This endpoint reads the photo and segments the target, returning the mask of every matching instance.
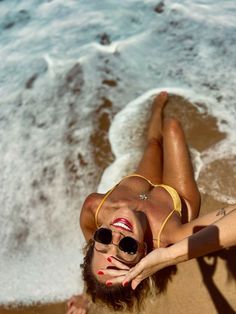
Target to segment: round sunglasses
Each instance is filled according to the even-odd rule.
[[[137,253],[139,244],[138,241],[131,237],[128,236],[124,236],[119,242],[118,246],[120,250],[131,255],[133,255]],[[94,234],[94,239],[95,241],[105,245],[114,244],[113,242],[112,244],[112,230],[107,228],[98,228]]]

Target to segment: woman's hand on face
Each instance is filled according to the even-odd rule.
[[[160,248],[154,250],[147,255],[142,259],[132,268],[130,270],[123,279],[122,285],[125,286],[131,281],[131,285],[132,289],[136,289],[136,288],[140,283],[143,280],[148,277],[152,275],[161,269],[170,265],[171,265],[171,258],[169,254],[169,252],[167,248]]]
[[[99,270],[98,275],[100,271],[100,275],[108,275],[112,277],[114,278],[108,280],[106,283],[108,285],[118,284],[122,284],[123,281],[125,277],[128,273],[130,269],[130,267],[123,263],[119,261],[115,258],[111,256],[111,257],[107,258],[110,263],[111,268],[108,268]]]

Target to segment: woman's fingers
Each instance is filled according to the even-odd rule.
[[[83,308],[78,308],[74,306],[73,306],[65,313],[68,314],[86,314],[87,312],[87,310]]]
[[[141,281],[150,276],[153,274],[152,270],[148,269],[141,269],[140,267],[138,268],[131,272],[133,273],[128,273],[126,277],[125,275],[124,281],[122,283],[123,286],[127,285],[129,281],[130,283],[131,281],[131,286],[133,290],[139,285]]]
[[[115,269],[110,268],[112,269],[105,268],[107,269],[103,269],[98,271],[98,275],[108,275],[114,277],[118,277],[127,275],[127,274],[129,270]]]
[[[120,278],[124,278],[130,270],[130,267],[124,264],[113,257],[109,257],[108,260],[111,264],[111,266],[110,268],[100,269],[97,273],[97,274],[102,276],[104,275],[108,275],[115,278],[111,278],[113,279],[108,282],[117,283],[122,283],[122,279]]]
[[[139,276],[130,281],[125,280],[126,276],[127,275],[121,275],[119,276],[114,277],[111,279],[107,280],[106,284],[108,285],[106,286],[111,286],[117,284],[119,284],[125,287],[125,286],[129,285],[129,282],[131,281],[131,285],[132,289],[136,289],[136,288],[138,285],[143,279],[141,276]]]
[[[127,284],[126,283],[126,282],[130,282],[132,280],[136,277],[141,275],[142,271],[146,268],[145,267],[144,263],[140,262],[128,272],[127,273],[124,279],[123,285]]]
[[[69,310],[68,310],[66,314],[78,314],[76,312],[77,308],[75,306],[71,306]]]
[[[109,258],[108,256],[108,261],[115,266],[120,269],[127,270],[131,269],[130,268],[130,267],[120,261],[115,258],[111,256]]]
[[[124,279],[125,275],[117,277],[115,277],[106,281],[106,285],[108,286],[112,286],[113,285],[118,284],[122,285],[122,283]]]
[[[67,307],[69,308],[75,304],[77,299],[77,297],[76,296],[72,296],[67,303]]]
[[[70,298],[70,299],[67,303],[67,310],[66,314],[82,314],[87,313],[89,306],[89,301],[87,297],[85,295],[81,294],[82,295],[76,295]]]
[[[131,284],[131,288],[134,290],[135,290],[142,280],[143,279],[134,278],[136,279],[132,280]]]
[[[171,265],[170,261],[171,259],[168,248],[159,248],[161,249],[156,249],[151,252],[147,255],[133,268],[126,275],[122,284],[124,285],[131,281],[131,285],[134,290],[140,282],[146,278],[153,275],[155,273],[159,270],[167,266]]]

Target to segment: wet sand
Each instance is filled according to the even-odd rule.
[[[65,312],[66,304],[64,303],[59,303],[57,304],[36,305],[27,307],[7,308],[0,307],[0,314],[64,314]]]
[[[197,260],[193,260],[177,265],[178,271],[168,286],[167,293],[158,296],[155,300],[147,299],[144,309],[141,313],[180,314],[195,314],[212,313],[230,314],[236,312],[236,268],[235,264],[236,252],[236,248],[220,251],[208,257],[201,258]],[[168,116],[174,116],[180,119],[186,132],[186,138],[191,146],[201,152],[225,138],[225,134],[218,131],[216,119],[208,115],[206,111],[201,113],[187,101],[177,96],[171,98],[166,110]],[[232,165],[236,162],[236,158],[229,157],[210,164],[205,171],[201,173],[198,181],[200,188],[202,187],[210,192],[202,193],[202,198],[201,215],[225,205],[225,203],[220,202],[210,194],[211,184],[215,179],[219,184],[219,189],[225,189],[227,195],[235,197],[236,175],[229,176],[229,171],[233,171]],[[57,303],[59,304],[33,306],[29,307],[20,307],[12,309],[5,309],[0,307],[0,314],[58,314],[65,313],[65,303]],[[88,313],[112,313],[111,309],[106,309],[99,305],[95,306]],[[199,104],[200,107],[204,109],[204,104]],[[111,152],[107,151],[108,156],[111,156]],[[104,143],[96,143],[97,144],[102,145]]]

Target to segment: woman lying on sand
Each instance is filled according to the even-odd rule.
[[[127,282],[131,282],[132,289],[135,289],[141,281],[166,267],[173,265],[217,251],[221,249],[230,247],[236,245],[236,230],[235,226],[236,222],[236,205],[231,205],[222,209],[222,208],[207,215],[194,220],[195,224],[195,228],[198,224],[202,229],[186,238],[166,248],[155,249],[147,255],[134,267],[129,270],[128,269],[125,275],[122,270],[122,276],[116,274],[115,281],[119,278],[119,282],[122,282],[123,286]],[[86,314],[89,306],[89,302],[85,295],[73,296],[67,304],[68,308],[67,314]],[[206,223],[214,222],[207,226],[203,227]]]
[[[165,289],[170,270],[156,276],[156,272],[162,268],[176,263],[180,260],[177,255],[171,255],[172,244],[180,241],[193,233],[193,228],[198,225],[208,225],[221,217],[212,214],[196,219],[198,215],[200,206],[200,195],[194,178],[192,166],[183,130],[179,122],[175,119],[163,119],[163,110],[167,102],[168,97],[167,93],[161,92],[154,101],[147,136],[147,145],[140,162],[135,173],[124,178],[114,187],[105,194],[93,193],[86,198],[81,213],[80,219],[81,227],[87,242],[86,253],[82,267],[86,293],[90,296],[93,302],[100,300],[115,309],[120,309],[125,305],[131,309],[135,303],[140,303],[148,291],[153,290],[160,292]],[[68,303],[68,314],[74,314],[85,313],[88,307],[88,303],[85,296],[79,296]],[[179,248],[180,255],[184,252],[183,260],[187,259],[185,243]],[[196,251],[192,253],[192,257],[200,251],[197,245]]]

